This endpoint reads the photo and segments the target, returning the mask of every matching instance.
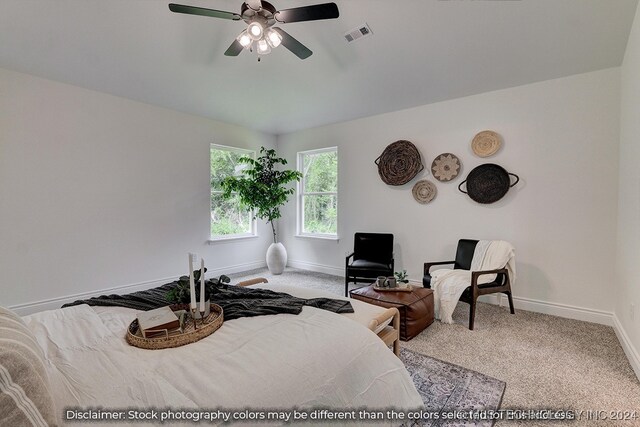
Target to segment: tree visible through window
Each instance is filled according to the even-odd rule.
[[[300,234],[337,235],[337,204],[338,188],[337,183],[338,165],[337,148],[332,148],[298,153],[299,170],[304,174],[300,186],[299,213],[298,217]]]
[[[221,181],[228,176],[239,176],[246,165],[237,162],[239,158],[245,156],[255,157],[255,152],[236,148],[211,144],[210,151],[211,204],[211,239],[255,234],[254,222],[252,218],[252,212],[242,206],[237,196],[228,199],[222,198]]]

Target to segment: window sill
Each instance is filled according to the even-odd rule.
[[[227,243],[240,240],[255,239],[256,239],[260,236],[257,235],[238,235],[234,236],[215,238],[210,238],[207,242],[208,244]]]
[[[317,239],[322,240],[339,241],[339,236],[335,235],[325,235],[317,234],[319,235],[313,234],[296,234],[295,237],[298,238],[302,238]]]

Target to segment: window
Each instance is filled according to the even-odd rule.
[[[299,184],[298,217],[298,234],[322,237],[337,237],[337,220],[338,182],[337,178],[338,172],[338,164],[337,147],[302,152],[298,153],[298,170],[304,175]]]
[[[241,206],[238,195],[228,199],[222,197],[223,192],[220,183],[227,176],[240,175],[246,165],[238,162],[241,157],[248,156],[255,158],[255,152],[253,151],[211,144],[210,149],[210,169],[211,189],[210,222],[211,240],[255,235],[255,222],[251,211]]]

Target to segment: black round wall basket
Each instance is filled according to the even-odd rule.
[[[485,204],[490,204],[496,202],[506,195],[510,187],[515,186],[519,181],[519,176],[508,172],[502,167],[496,164],[487,163],[476,167],[468,174],[467,179],[459,184],[458,189],[463,193],[468,194],[471,199],[478,203]],[[462,190],[462,185],[466,183],[466,191]],[[511,176],[515,177],[515,182],[511,183]]]
[[[396,186],[405,184],[415,177],[418,173],[424,169],[418,149],[411,142],[404,140],[399,140],[387,146],[381,155],[373,162],[378,166],[378,170],[381,180],[387,184]]]

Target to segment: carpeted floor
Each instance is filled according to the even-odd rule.
[[[584,412],[579,421],[546,423],[540,422],[497,422],[498,426],[511,425],[640,426],[640,383],[634,373],[612,328],[601,325],[519,310],[512,316],[506,308],[480,303],[476,315],[474,332],[467,329],[469,306],[460,302],[454,313],[454,325],[441,324],[438,320],[413,340],[402,343],[402,347],[497,378],[507,383],[502,405],[502,409],[570,409]],[[266,277],[270,282],[325,290],[341,295],[344,291],[344,278],[288,268],[282,275],[272,276],[265,268],[232,275],[232,282],[254,277]],[[587,419],[587,411],[602,411],[609,418],[609,411],[635,411],[638,419],[621,421]]]

